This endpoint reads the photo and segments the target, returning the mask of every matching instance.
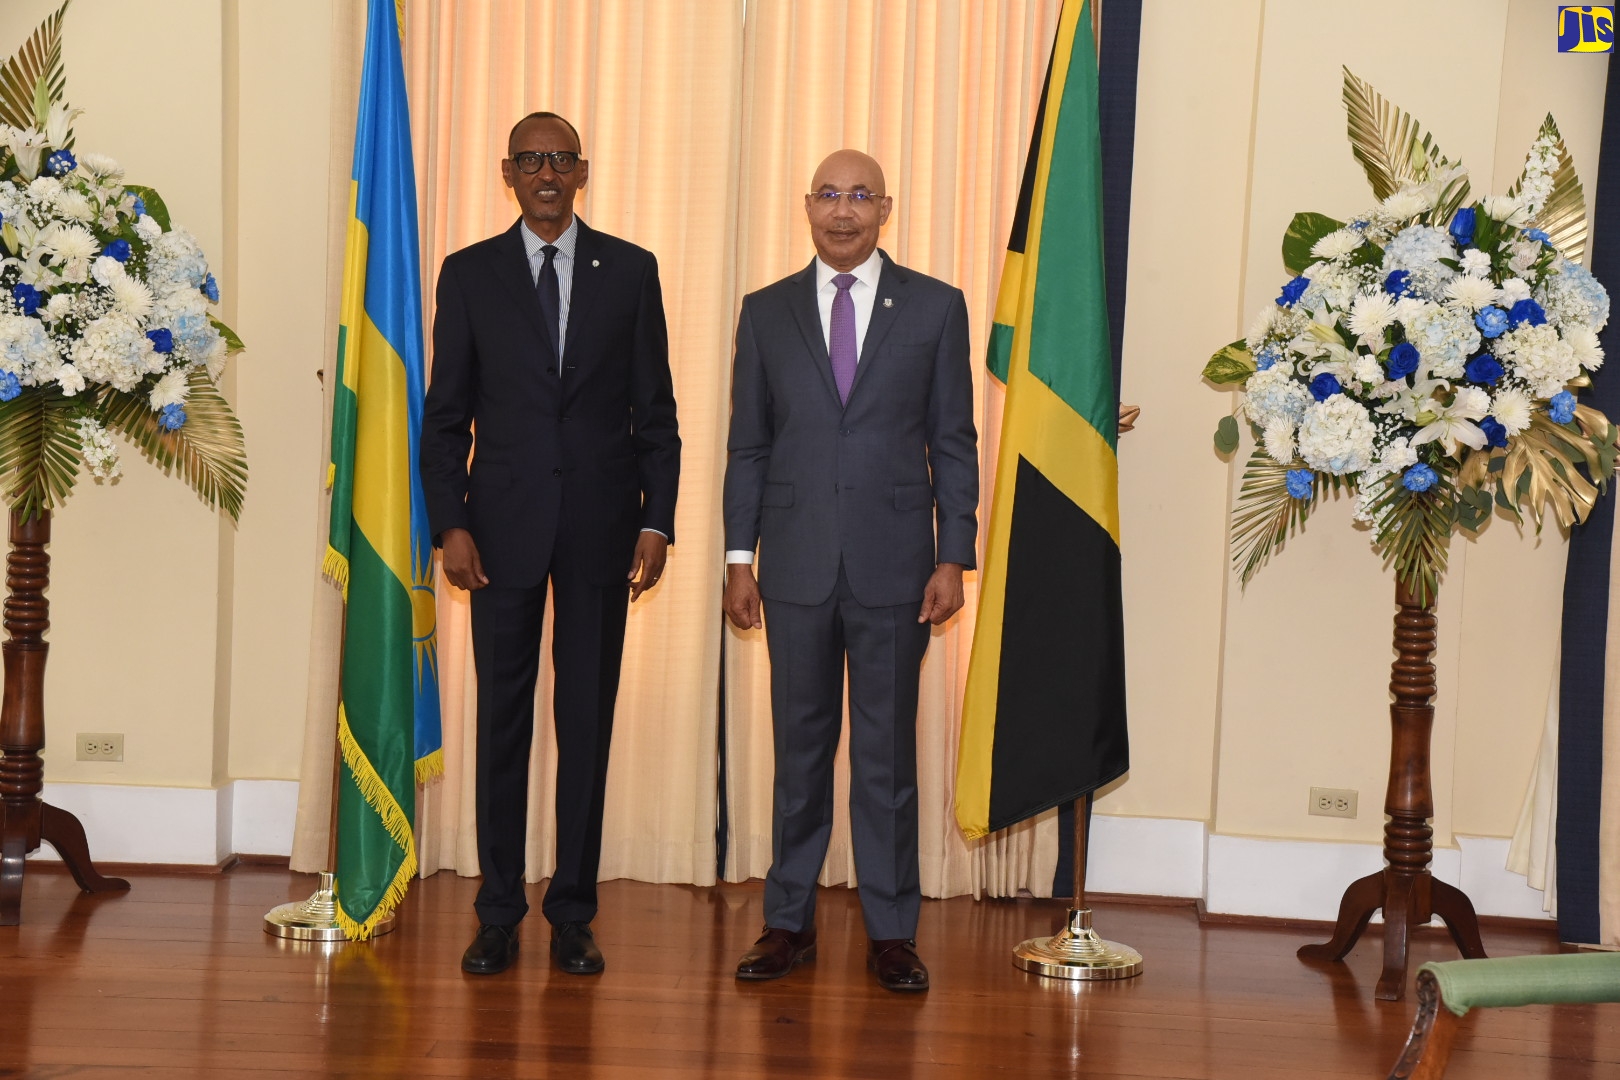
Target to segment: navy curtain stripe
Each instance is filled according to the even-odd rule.
[[[1600,941],[1599,890],[1605,652],[1610,606],[1610,565],[1614,526],[1615,493],[1612,486],[1583,525],[1572,530],[1565,580],[1559,702],[1559,740],[1556,851],[1559,934],[1564,941],[1594,943]],[[1610,288],[1620,279],[1620,83],[1611,65],[1607,83],[1598,172],[1590,232],[1594,240],[1587,267]],[[1612,417],[1620,415],[1620,377],[1607,367],[1598,374],[1582,399]],[[1613,357],[1620,348],[1620,329],[1613,318],[1600,337],[1606,353]]]

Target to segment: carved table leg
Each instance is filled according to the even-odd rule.
[[[1296,954],[1302,959],[1339,961],[1349,952],[1366,928],[1372,915],[1383,905],[1384,889],[1384,871],[1379,871],[1354,882],[1347,889],[1342,900],[1333,938],[1325,944],[1309,944],[1301,947]]]

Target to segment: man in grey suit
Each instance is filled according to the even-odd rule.
[[[966,305],[960,289],[899,266],[877,249],[878,232],[893,208],[877,161],[844,149],[822,161],[804,201],[817,256],[807,268],[744,298],[737,331],[724,503],[727,563],[724,611],[740,629],[767,625],[775,755],[773,862],[765,887],[765,932],[737,965],[738,979],[776,979],[815,955],[815,883],[824,861],[832,822],[833,763],[841,728],[846,660],[849,674],[852,835],[871,969],[888,990],[927,990],[928,974],[914,947],[920,901],[915,738],[919,671],[932,624],[943,623],[963,606],[962,572],[974,565],[978,472]],[[758,545],[759,578],[750,566]]]

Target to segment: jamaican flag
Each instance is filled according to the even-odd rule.
[[[1094,791],[1128,769],[1118,513],[1117,400],[1105,289],[1097,60],[1088,4],[1065,3],[1038,111],[997,300],[987,359],[991,374],[1006,385],[1002,433],[960,739],[956,815],[965,836],[978,837]]]
[[[413,831],[416,783],[442,770],[431,540],[416,462],[424,391],[422,324],[414,173],[402,58],[402,20],[396,0],[370,0],[351,182],[332,431],[330,536],[323,570],[344,588],[346,606],[338,729],[341,758],[336,873],[340,922],[349,938],[364,939],[396,908],[417,868]]]

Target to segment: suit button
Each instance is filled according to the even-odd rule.
[[[560,417],[560,422],[567,423],[571,418],[567,415]]]
[[[841,435],[847,437],[852,433],[849,429],[841,429]]]
[[[557,477],[561,477],[563,474],[563,470],[560,468],[554,468],[552,474],[553,476]]]

